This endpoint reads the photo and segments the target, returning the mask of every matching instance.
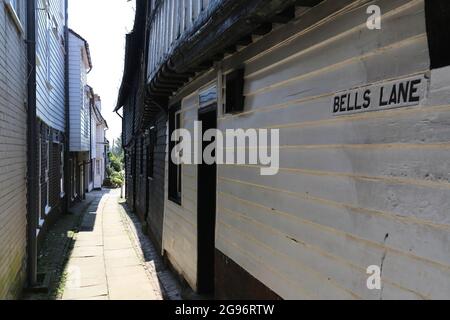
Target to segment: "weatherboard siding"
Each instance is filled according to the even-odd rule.
[[[26,108],[27,88],[26,81],[27,73],[26,34],[20,32],[5,4],[2,0],[0,6],[0,157],[0,300],[18,298],[24,285],[26,273],[27,219],[27,210],[26,206],[27,198],[26,180],[27,168],[27,152],[26,148],[27,138],[27,115]],[[19,1],[22,11],[17,13],[25,27],[26,7],[26,1]]]
[[[168,165],[165,165],[165,204],[163,228],[163,249],[174,267],[186,280],[192,288],[197,288],[197,167],[194,165],[182,165],[182,197],[181,206],[168,199]],[[189,129],[193,136],[193,130],[194,118],[187,118],[187,113],[198,110],[198,95],[195,93],[184,98],[181,104],[181,116],[182,126]],[[169,160],[170,154],[166,151],[167,164]],[[170,138],[167,133],[167,142]]]
[[[450,257],[448,253],[450,238],[450,186],[449,182],[450,120],[449,67],[431,71],[423,0],[343,1],[324,1],[286,25],[277,27],[269,34],[256,40],[253,44],[224,59],[217,67],[190,82],[171,99],[171,104],[182,101],[182,126],[193,131],[193,121],[198,119],[198,90],[213,79],[245,64],[245,111],[237,115],[219,115],[218,129],[280,128],[280,172],[274,176],[261,176],[259,167],[243,165],[218,165],[216,248],[283,299],[441,299],[450,296]],[[196,289],[197,251],[197,166],[182,165],[182,206],[166,200],[163,235],[163,248],[174,267]],[[333,112],[333,98],[342,92],[368,86],[372,86],[412,78],[422,78],[425,83],[425,91],[418,105],[386,110],[336,116]],[[379,4],[383,14],[381,30],[369,30],[366,25],[367,18],[366,9],[369,4]],[[373,264],[382,267],[382,290],[368,290],[366,269]],[[166,167],[166,196],[167,200],[168,171]]]
[[[84,134],[90,131],[89,102],[86,97],[86,66],[82,56],[85,44],[82,40],[70,32],[69,35],[69,100],[70,110],[69,114],[70,120],[70,152],[86,152],[90,150],[90,138]]]
[[[40,0],[36,2],[39,9],[36,11],[37,21],[36,30],[37,42],[36,46],[37,54],[37,116],[49,126],[62,132],[65,132],[65,78],[64,74],[65,70],[64,64],[65,56],[63,41],[64,36],[65,14],[64,0]]]
[[[382,8],[382,31],[370,31],[365,26],[368,1],[360,1],[343,11],[279,42],[272,38],[282,39],[283,28],[292,30],[303,23],[301,19],[279,29],[223,62],[224,72],[244,61],[246,67],[245,112],[235,116],[224,116],[219,119],[219,128],[280,128],[280,171],[278,175],[265,177],[259,174],[259,169],[251,166],[219,166],[217,248],[283,298],[345,298],[382,299],[399,298],[416,299],[445,298],[450,295],[450,257],[447,253],[450,235],[450,194],[448,154],[450,108],[447,91],[450,78],[441,70],[431,71],[425,23],[424,1],[375,1]],[[418,106],[335,117],[332,112],[333,97],[341,91],[411,76],[424,76],[427,83],[427,92]],[[366,268],[371,265],[383,266],[383,290],[368,291]],[[326,2],[306,13],[319,15],[332,5]],[[265,46],[266,50],[253,54],[257,49]],[[277,45],[267,47],[271,40]]]

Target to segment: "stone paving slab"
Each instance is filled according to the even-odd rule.
[[[72,253],[66,269],[68,274],[64,292],[63,299],[72,300],[154,300],[162,298],[161,288],[154,284],[159,281],[152,278],[146,270],[143,258],[129,234],[127,223],[124,219],[119,202],[119,191],[104,192],[102,199],[96,206],[90,206],[87,211],[82,223],[81,232],[77,235]]]

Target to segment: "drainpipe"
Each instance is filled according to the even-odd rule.
[[[71,192],[71,180],[72,168],[69,167],[70,161],[70,106],[69,75],[69,40],[68,17],[68,0],[65,0],[65,25],[64,29],[65,45],[65,106],[66,124],[65,122],[66,131],[64,149],[64,190],[65,194],[64,203],[64,211],[68,214],[70,210]]]
[[[36,0],[29,0],[27,7],[27,48],[28,70],[29,77],[27,85],[27,155],[27,195],[28,199],[27,212],[27,253],[28,257],[27,262],[28,287],[34,287],[37,282],[37,223],[39,208],[38,193],[39,195],[38,172],[38,151],[36,101],[36,29],[35,22],[36,16],[35,12],[36,8]]]

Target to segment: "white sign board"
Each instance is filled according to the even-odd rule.
[[[422,75],[402,80],[397,80],[388,82],[345,91],[335,95],[332,102],[332,112],[334,116],[340,116],[364,112],[386,110],[395,108],[419,105],[425,95],[427,79]]]

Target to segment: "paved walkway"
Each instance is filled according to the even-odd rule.
[[[80,231],[76,237],[74,248],[67,266],[67,276],[63,300],[160,300],[163,296],[157,276],[154,272],[149,272],[141,249],[135,240],[136,237],[130,227],[130,219],[119,202],[120,194],[118,190],[98,192],[99,201],[95,201],[89,208],[83,219]]]

